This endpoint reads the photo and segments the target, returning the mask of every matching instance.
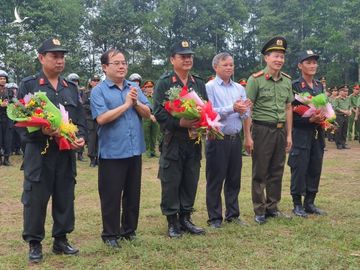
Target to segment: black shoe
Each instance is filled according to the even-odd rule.
[[[175,215],[171,215],[167,216],[168,226],[168,231],[167,233],[170,238],[178,238],[182,237],[182,233],[180,227],[180,225],[178,219],[177,214],[173,214]]]
[[[74,255],[78,254],[79,252],[79,250],[73,247],[68,243],[67,239],[55,239],[53,243],[53,253],[57,254]]]
[[[278,211],[267,211],[265,215],[266,218],[282,218],[291,219],[291,216],[288,215],[282,212],[277,210]]]
[[[295,205],[293,210],[291,211],[293,212],[295,216],[304,217],[302,218],[307,218],[308,216],[308,215],[305,211],[302,205]]]
[[[266,215],[255,215],[254,219],[256,223],[259,223],[257,224],[262,225],[266,223],[267,222],[265,216]]]
[[[183,213],[185,214],[180,214],[179,223],[180,221],[181,229],[184,230],[186,232],[188,232],[195,235],[201,235],[205,234],[205,230],[203,228],[199,227],[196,226],[192,221],[190,217],[190,213]]]
[[[324,211],[318,208],[313,204],[307,204],[309,205],[305,205],[305,212],[311,214],[322,215],[326,215],[328,214]]]
[[[3,165],[6,166],[10,166],[11,164],[9,160],[9,157],[7,156],[4,157]]]
[[[118,239],[108,239],[104,240],[105,245],[106,245],[111,248],[116,249],[120,249],[121,247],[117,240]]]
[[[22,154],[21,150],[16,150],[14,154],[17,155],[22,155]]]
[[[84,161],[83,154],[82,153],[78,153],[77,158],[78,161]]]
[[[97,163],[96,160],[96,158],[91,157],[90,165],[88,166],[92,167],[96,167]]]
[[[352,149],[345,144],[341,146],[343,147],[341,148],[346,149]]]
[[[214,229],[218,229],[222,227],[222,220],[212,220],[207,222],[209,226],[210,227]]]
[[[29,262],[32,263],[38,263],[42,261],[43,257],[42,250],[42,246],[40,242],[36,241],[31,241],[29,244]]]
[[[248,224],[247,223],[243,221],[238,217],[239,218],[231,218],[226,220],[227,223],[231,223],[242,226],[248,226]]]
[[[131,234],[124,235],[123,234],[122,239],[129,241],[132,241],[136,240],[136,234],[134,233],[129,233]]]
[[[343,148],[342,145],[337,145],[337,149],[340,150],[344,149]]]

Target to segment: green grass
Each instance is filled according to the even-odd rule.
[[[8,167],[1,166],[0,193],[0,269],[179,269],[360,269],[360,145],[354,142],[351,150],[338,151],[330,144],[326,153],[320,191],[317,201],[317,205],[329,212],[329,216],[321,217],[312,216],[308,219],[294,218],[290,220],[272,220],[262,226],[254,224],[250,190],[251,159],[246,157],[243,163],[242,189],[240,195],[241,218],[249,223],[250,227],[239,227],[229,224],[218,230],[210,229],[206,226],[207,215],[205,203],[205,192],[204,161],[203,163],[193,219],[195,223],[206,228],[208,233],[204,236],[194,236],[186,235],[180,240],[171,240],[166,235],[167,224],[160,211],[160,184],[157,178],[158,160],[143,157],[143,168],[142,191],[138,238],[133,242],[121,242],[123,248],[117,253],[105,247],[100,238],[101,224],[99,201],[97,190],[97,169],[89,168],[88,162],[78,163],[78,172],[75,203],[76,211],[76,230],[69,236],[70,242],[80,249],[80,255],[75,257],[58,256],[51,253],[52,240],[50,236],[52,222],[49,208],[46,226],[46,237],[43,242],[44,262],[38,265],[29,265],[27,259],[28,245],[21,239],[22,225],[22,206],[20,202],[23,175],[18,169],[20,165],[20,157],[10,157],[14,166]],[[284,212],[291,213],[292,205],[289,193],[289,169],[286,165],[283,181],[283,196],[280,207]]]

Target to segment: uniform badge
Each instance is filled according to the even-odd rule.
[[[190,76],[191,81],[194,83],[195,83],[195,80],[193,76]]]
[[[276,45],[281,46],[283,46],[283,40],[279,39],[276,41]]]
[[[44,78],[40,78],[39,81],[39,85],[45,85],[45,79]]]
[[[310,55],[314,54],[312,50],[308,50],[305,52],[309,55]]]
[[[176,83],[177,81],[176,76],[173,76],[172,79],[172,83]]]
[[[63,85],[66,87],[68,87],[68,85],[66,81],[64,79],[63,81]]]
[[[268,80],[270,79],[270,75],[268,73],[265,75],[265,79]]]
[[[61,45],[59,40],[58,39],[54,39],[52,40],[54,45],[59,45],[57,46]]]
[[[305,82],[302,82],[301,84],[301,88],[305,88],[306,86]]]
[[[189,43],[186,41],[182,41],[182,43],[181,43],[183,48],[188,48],[189,47]]]

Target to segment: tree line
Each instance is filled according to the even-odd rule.
[[[180,37],[189,39],[195,52],[194,73],[206,78],[214,73],[211,66],[211,61],[216,52],[227,51],[233,55],[236,64],[235,79],[245,78],[264,67],[260,51],[265,41],[276,35],[284,36],[289,41],[284,71],[294,77],[298,77],[297,64],[297,53],[303,50],[311,49],[320,54],[318,77],[325,76],[329,86],[346,83],[351,84],[359,81],[360,41],[360,17],[357,13],[360,9],[360,0],[290,0],[286,1],[268,0],[229,0],[225,1],[205,0],[36,0],[29,1],[0,0],[3,7],[0,12],[0,68],[8,71],[13,81],[18,82],[24,77],[36,72],[40,67],[36,57],[36,50],[44,39],[55,36],[69,49],[65,74],[72,72],[78,73],[84,82],[94,73],[100,74],[99,56],[107,49],[114,47],[125,51],[129,60],[129,73],[134,72],[140,73],[144,79],[156,79],[165,71],[171,69],[168,59],[171,44]],[[13,23],[15,6],[21,18],[30,17],[20,24]]]

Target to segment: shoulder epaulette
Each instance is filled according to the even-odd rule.
[[[251,75],[255,78],[257,78],[263,75],[264,73],[264,71],[262,70],[260,71],[259,71],[255,73],[254,73]]]
[[[22,80],[23,84],[24,83],[28,81],[35,80],[36,79],[36,75],[33,75],[26,77],[23,79]]]
[[[172,72],[165,72],[164,74],[160,76],[160,79],[164,79],[170,77],[171,73]]]
[[[282,75],[290,79],[292,79],[291,76],[283,72],[281,72],[281,76]]]

